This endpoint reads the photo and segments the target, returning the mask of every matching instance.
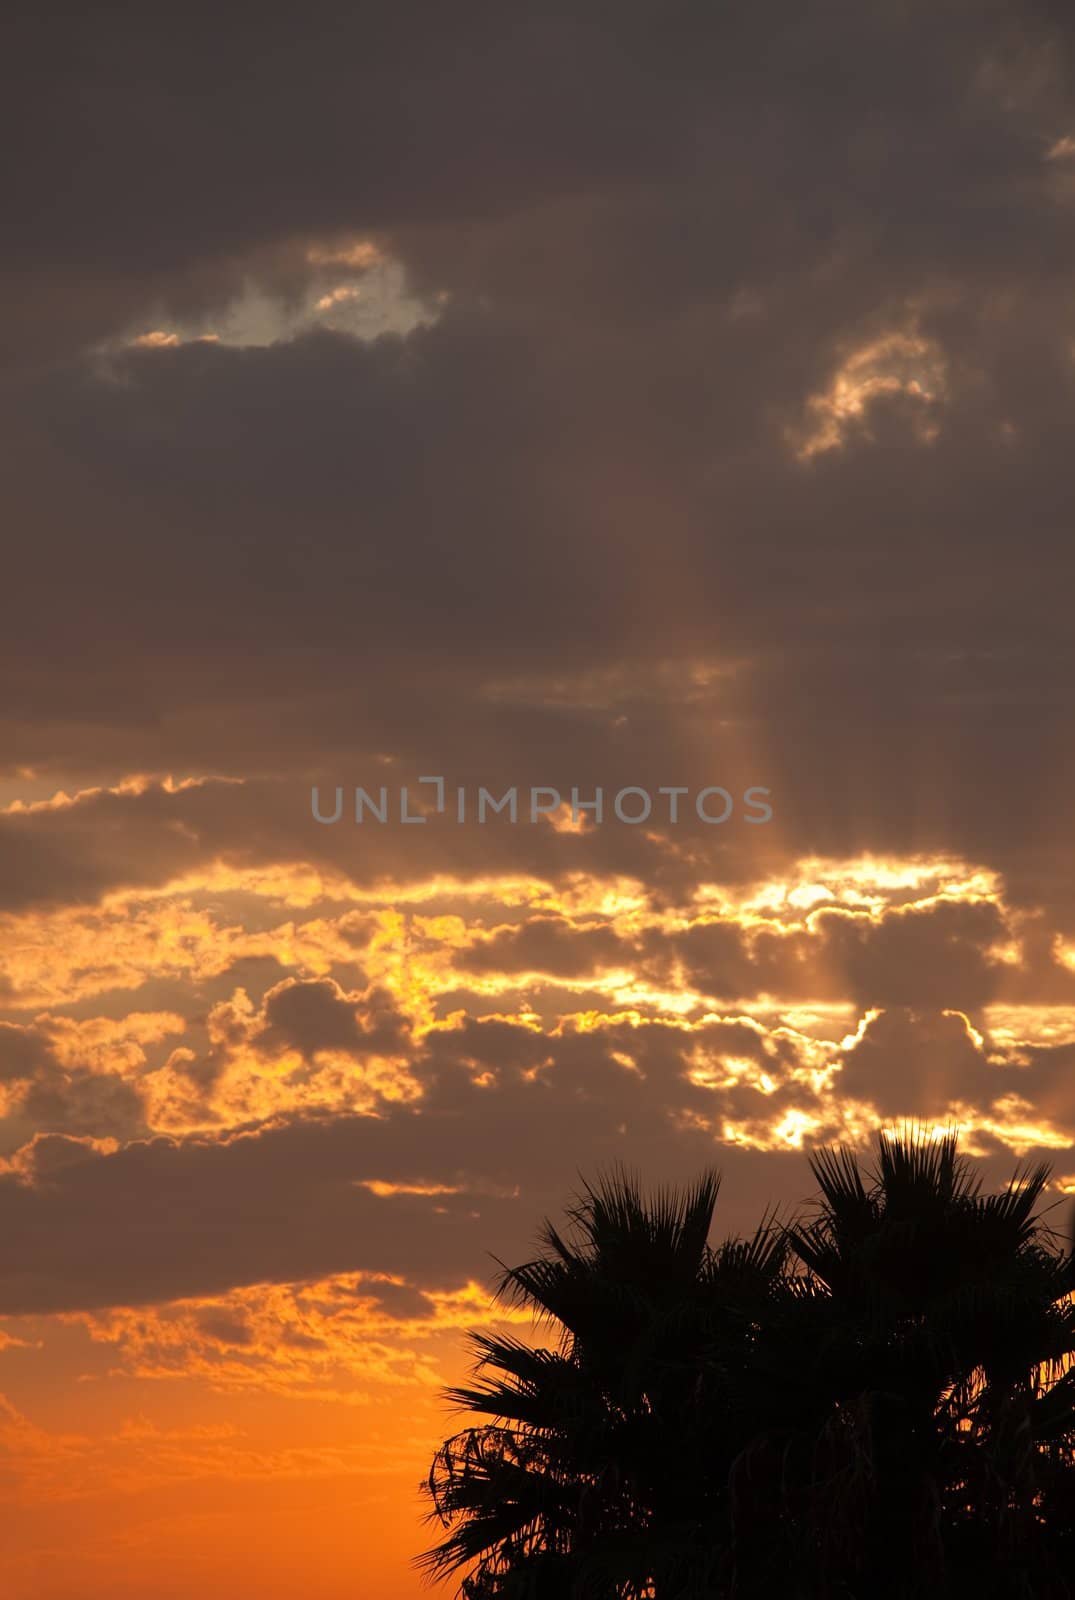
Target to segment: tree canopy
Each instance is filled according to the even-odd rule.
[[[1075,1349],[1072,1256],[1038,1210],[1049,1176],[1046,1166],[1016,1172],[1002,1192],[988,1194],[954,1137],[881,1136],[872,1164],[841,1148],[812,1155],[816,1199],[789,1225],[768,1215],[750,1238],[709,1242],[720,1178],[708,1171],[687,1187],[644,1194],[637,1179],[619,1171],[585,1186],[562,1229],[546,1222],[536,1259],[503,1271],[498,1294],[535,1312],[535,1339],[473,1333],[474,1381],[449,1393],[472,1421],[438,1450],[426,1485],[443,1539],[419,1560],[429,1575],[455,1579],[465,1600],[911,1600],[926,1595],[953,1600],[1059,1600],[1075,1592]]]

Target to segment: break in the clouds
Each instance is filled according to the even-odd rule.
[[[528,1250],[538,1218],[595,1169],[620,1161],[660,1180],[720,1165],[726,1227],[802,1198],[805,1150],[899,1121],[956,1125],[993,1174],[1035,1154],[1054,1162],[1053,1201],[1075,1189],[1075,876],[1071,846],[1075,151],[1071,22],[1049,4],[723,7],[677,4],[261,9],[23,6],[4,34],[11,75],[0,116],[13,167],[0,227],[0,436],[5,564],[0,594],[0,1321],[0,1471],[26,1517],[12,1569],[19,1599],[83,1594],[233,1592],[239,1539],[218,1539],[196,1486],[210,1480],[289,1550],[271,1485],[353,1484],[376,1470],[419,1477],[442,1426],[431,1397],[465,1322],[482,1317],[491,1261]],[[309,813],[312,784],[399,788],[433,772],[454,787],[769,789],[772,823],[604,825],[318,826]],[[422,1543],[414,1520],[391,1535],[368,1484],[369,1550]],[[71,1580],[43,1518],[60,1508],[80,1564]],[[391,1600],[410,1600],[402,1560],[366,1574]],[[139,1536],[124,1511],[136,1482],[150,1496]],[[338,1416],[367,1418],[365,1456]],[[326,1533],[326,1573],[350,1570]]]

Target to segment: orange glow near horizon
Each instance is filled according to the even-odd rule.
[[[23,1142],[0,1157],[0,1170],[31,1192],[54,1181],[55,1161],[107,1160],[165,1139],[173,1150],[253,1139],[296,1118],[360,1118],[389,1130],[418,1125],[436,1102],[431,1063],[457,1058],[474,1095],[562,1096],[562,1117],[574,1115],[573,1074],[583,1070],[591,1103],[609,1071],[624,1101],[677,1136],[766,1158],[837,1140],[866,1144],[880,1124],[901,1125],[888,1076],[872,1102],[859,1064],[878,1058],[891,1075],[915,1013],[836,997],[870,956],[873,940],[952,938],[1010,917],[998,877],[956,858],[872,859],[791,862],[785,876],[726,891],[702,887],[684,904],[659,904],[622,876],[573,875],[558,888],[537,878],[437,879],[370,892],[307,864],[250,869],[213,864],[150,891],[117,890],[95,904],[7,915],[7,966],[13,984],[8,1037],[28,1066],[4,1087],[12,1126],[32,1103],[37,1056],[78,1095],[137,1093],[145,1127],[49,1142],[26,1122]],[[425,1216],[423,1226],[470,1230],[469,1267],[451,1285],[384,1269],[274,1282],[243,1277],[217,1293],[0,1317],[0,1429],[6,1502],[16,1510],[15,1593],[68,1600],[75,1572],[86,1595],[144,1592],[185,1600],[202,1586],[291,1597],[311,1547],[318,1549],[318,1600],[368,1590],[388,1600],[414,1600],[421,1589],[409,1561],[428,1540],[417,1488],[451,1423],[438,1392],[466,1371],[465,1330],[513,1315],[489,1302],[483,1219],[508,1203],[526,1232],[537,1226],[519,1178],[486,1179],[428,1155],[416,1170],[355,1172],[349,1181],[386,1219]],[[1030,1050],[1069,1036],[1075,1005],[1030,1003],[998,993],[973,1014],[943,1007],[929,1025],[954,1064],[952,1083],[920,1130],[959,1126],[969,1152],[1067,1149],[1073,1130],[1025,1091]],[[1021,946],[1015,941],[995,970],[1018,975]]]

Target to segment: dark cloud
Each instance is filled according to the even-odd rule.
[[[146,1132],[144,1109],[138,1088],[122,1070],[94,1070],[78,1062],[66,1063],[58,1059],[46,1018],[39,1018],[33,1026],[0,1023],[0,1085],[7,1084],[12,1093],[4,1116],[0,1116],[0,1155],[10,1155],[35,1133],[42,1136],[69,1135],[102,1139],[136,1137]]]
[[[976,1011],[997,995],[1005,975],[1005,964],[992,953],[1009,935],[1001,909],[994,902],[937,902],[924,907],[896,907],[879,919],[823,909],[815,914],[814,924],[821,944],[820,964],[833,970],[840,989],[860,1005],[949,1007]]]
[[[876,1105],[885,1118],[918,1116],[925,1120],[943,1118],[952,1104],[983,1092],[983,1083],[995,1080],[986,1090],[986,1101],[1013,1087],[1013,1075],[989,1072],[981,1045],[970,1035],[965,1017],[953,1011],[920,1013],[898,1008],[872,1017],[848,1052],[840,1074],[841,1092]]]
[[[576,980],[590,976],[603,968],[611,968],[633,961],[636,947],[608,927],[579,928],[563,918],[533,917],[515,927],[502,927],[459,954],[455,960],[462,969],[472,972],[522,973],[531,972]]]
[[[19,1108],[21,1119],[42,1132],[61,1133],[69,1130],[76,1135],[129,1138],[143,1134],[146,1124],[142,1100],[137,1088],[119,1072],[87,1074],[76,1073],[39,1076],[28,1088]]]
[[[164,51],[158,26],[122,7],[53,27],[25,16],[18,31],[35,128],[19,178],[50,203],[18,243],[87,276],[115,274],[117,308],[172,280],[209,303],[226,297],[244,250],[267,277],[301,271],[301,236],[374,228],[426,293],[447,292],[437,325],[370,345],[326,333],[260,351],[201,345],[131,352],[103,372],[63,358],[12,396],[13,508],[23,535],[25,603],[8,618],[11,730],[36,761],[262,762],[400,743],[423,762],[448,725],[458,760],[503,749],[509,720],[482,702],[489,679],[528,668],[552,673],[675,654],[715,656],[739,668],[701,714],[671,695],[666,743],[692,752],[714,731],[778,775],[799,844],[929,845],[956,836],[999,849],[1014,808],[1028,836],[1058,829],[1068,759],[1060,735],[1070,669],[1065,593],[1070,363],[1055,330],[1069,321],[1070,206],[1064,159],[1048,157],[1068,127],[1067,32],[1041,7],[944,14],[904,5],[749,17],[689,5],[509,19],[479,7],[420,28],[325,8],[314,25],[269,13],[252,63],[249,40],[194,15]],[[926,353],[842,420],[842,443],[805,465],[793,459],[783,429],[809,427],[809,396],[825,392],[855,349],[913,325]],[[611,716],[575,715],[568,744],[616,762]],[[537,703],[518,744],[562,742],[565,717]],[[631,737],[645,764],[656,729],[636,710]],[[81,151],[75,183],[55,181],[72,148]]]
[[[31,1078],[41,1069],[53,1064],[47,1041],[34,1029],[7,1023],[0,1023],[0,1082],[11,1082]]]
[[[288,979],[269,990],[264,997],[264,1025],[253,1035],[255,1042],[267,1048],[297,1048],[310,1057],[321,1051],[344,1051],[356,1055],[399,1052],[409,1043],[407,1027],[388,992],[376,990],[347,998],[332,979],[305,981]]]

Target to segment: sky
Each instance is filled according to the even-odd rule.
[[[53,5],[44,0],[6,21],[0,272],[0,1531],[9,1600],[419,1600],[413,1557],[434,1539],[418,1489],[438,1443],[461,1424],[439,1395],[467,1369],[466,1332],[519,1316],[490,1301],[497,1261],[523,1261],[584,1180],[621,1164],[654,1185],[720,1168],[719,1235],[810,1196],[809,1151],[839,1141],[867,1151],[882,1127],[956,1127],[990,1183],[1046,1159],[1058,1219],[1075,1193],[1075,631],[1072,626],[1075,423],[1075,30],[1063,7],[1039,3],[494,5]]]

